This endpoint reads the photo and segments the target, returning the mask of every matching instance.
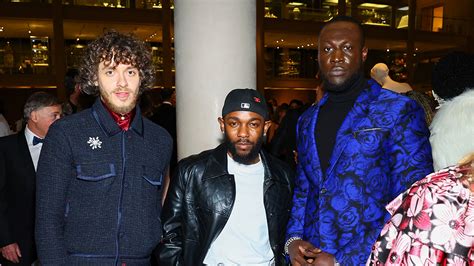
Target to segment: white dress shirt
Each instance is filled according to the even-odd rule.
[[[35,136],[39,138],[38,136],[34,134],[31,130],[30,131],[27,125],[25,128],[25,135],[28,146],[34,166],[36,172],[41,149],[43,144],[41,143],[39,143],[35,145],[33,145],[33,139]]]

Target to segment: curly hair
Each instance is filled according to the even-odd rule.
[[[107,32],[102,36],[90,43],[87,47],[79,69],[78,81],[83,92],[90,95],[98,96],[100,91],[97,84],[98,78],[98,65],[102,62],[109,66],[111,63],[120,64],[129,64],[139,69],[140,83],[139,93],[149,89],[154,85],[155,79],[155,71],[152,64],[151,51],[148,45],[131,34],[123,34],[113,30]]]

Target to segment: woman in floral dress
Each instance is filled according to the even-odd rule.
[[[408,190],[400,195],[387,206],[387,210],[392,214],[391,220],[387,222],[374,246],[367,265],[465,265],[474,266],[474,180],[473,176],[474,154],[470,154],[458,166],[449,167],[432,174],[417,182]]]

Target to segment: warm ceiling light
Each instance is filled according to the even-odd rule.
[[[2,25],[0,28],[0,32],[3,32],[4,31],[4,27]]]
[[[299,2],[289,2],[287,5],[287,6],[294,7],[304,6],[306,4]]]
[[[33,32],[30,30],[28,30],[28,33],[31,34]]]
[[[364,3],[360,5],[359,6],[359,7],[368,8],[386,8],[390,6],[383,4],[368,3]]]
[[[78,37],[77,36],[76,41],[79,41],[81,39]]]

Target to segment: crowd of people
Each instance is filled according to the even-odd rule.
[[[0,138],[0,265],[255,265],[474,265],[474,114],[474,56],[458,52],[450,54],[440,60],[433,72],[433,91],[439,102],[437,111],[426,95],[414,91],[409,85],[391,80],[388,66],[380,62],[371,69],[371,80],[365,77],[363,71],[368,52],[363,28],[355,18],[339,16],[324,24],[318,38],[319,83],[315,102],[310,107],[296,99],[287,104],[278,105],[275,99],[266,100],[257,90],[245,88],[232,89],[227,95],[217,120],[224,142],[214,148],[177,161],[175,95],[172,89],[160,90],[161,105],[157,106],[150,92],[155,78],[150,52],[145,43],[130,35],[109,31],[88,45],[80,68],[67,73],[68,102],[61,104],[55,96],[44,92],[33,93],[24,105],[24,127],[17,133]]]

